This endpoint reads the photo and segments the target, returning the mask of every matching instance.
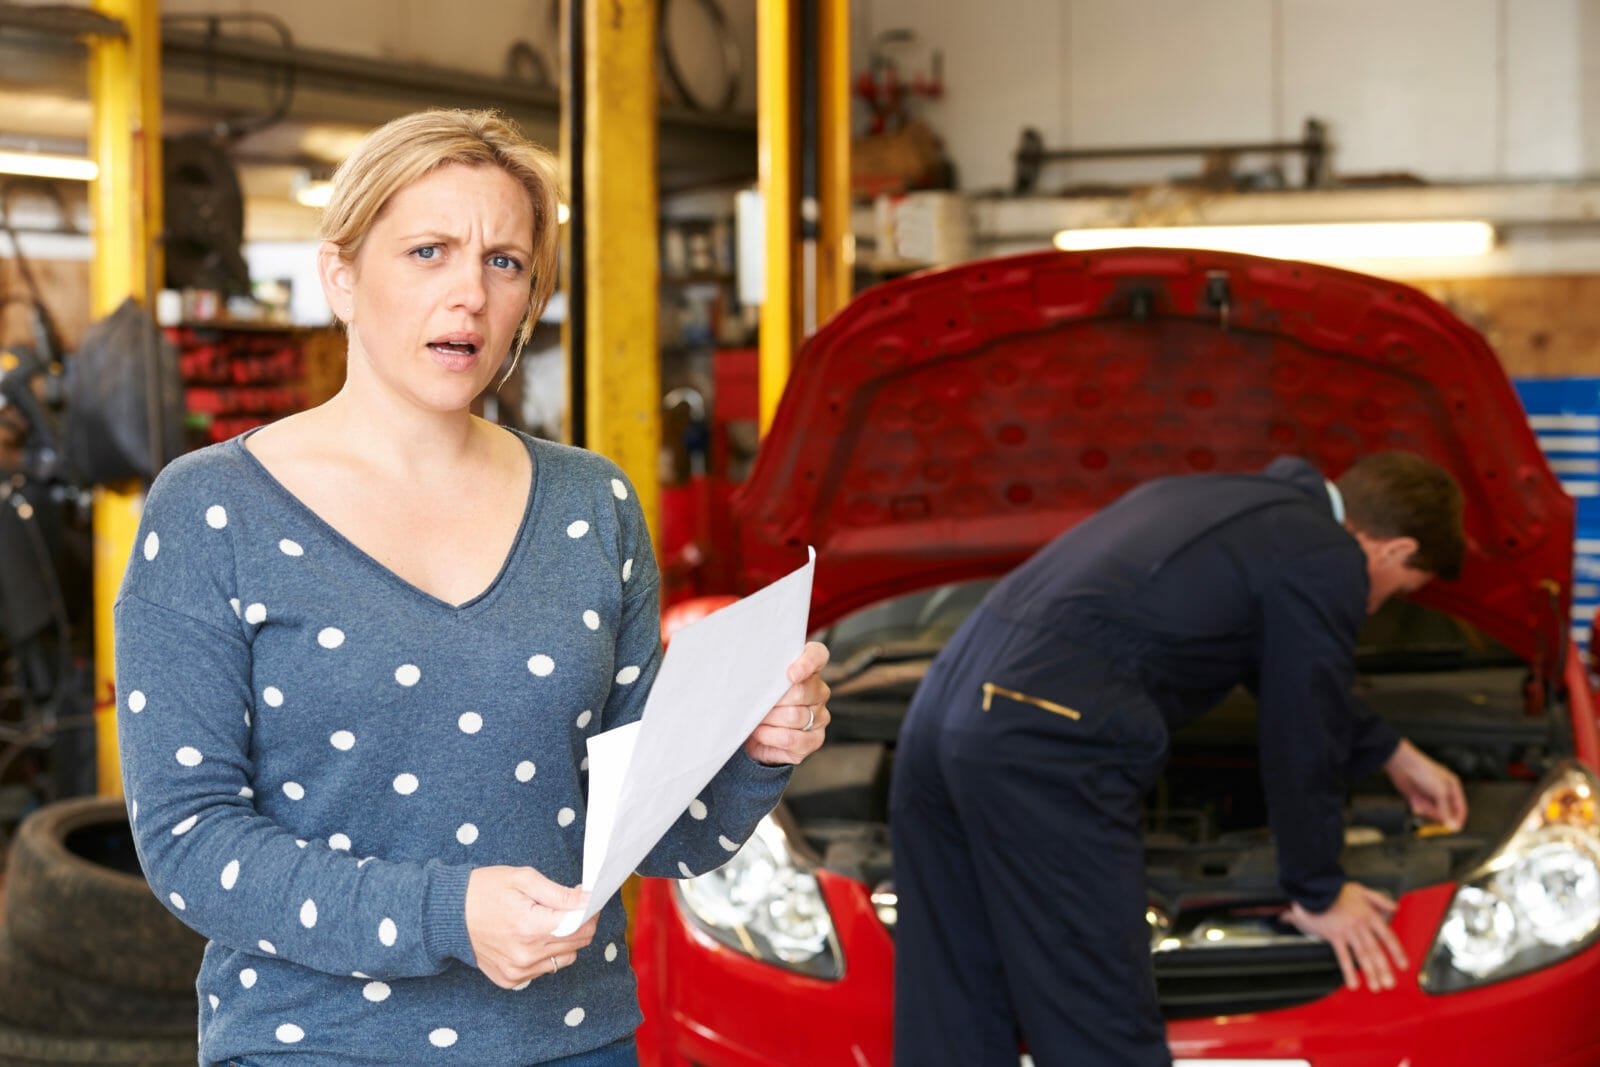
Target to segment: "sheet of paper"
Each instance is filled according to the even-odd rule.
[[[597,913],[750,734],[789,685],[786,670],[805,644],[815,558],[813,548],[806,564],[763,589],[680,630],[673,636],[638,722],[588,738],[589,788],[585,825],[584,886],[592,895],[586,910],[569,913],[556,932],[566,934]]]

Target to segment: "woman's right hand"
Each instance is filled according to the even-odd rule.
[[[596,931],[598,916],[592,917],[570,935],[559,937],[551,935],[566,913],[584,907],[588,895],[583,889],[560,886],[530,867],[476,867],[469,876],[465,907],[467,929],[478,966],[489,979],[502,988],[517,988],[574,962],[578,951],[590,944]]]

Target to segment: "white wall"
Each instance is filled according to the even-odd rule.
[[[932,49],[943,51],[946,98],[915,107],[944,138],[965,189],[1009,187],[1014,173],[1012,158],[1023,126],[1038,127],[1048,148],[1298,139],[1307,115],[1327,120],[1335,146],[1332,167],[1341,174],[1407,171],[1432,181],[1575,177],[1600,170],[1600,0],[988,0],[854,0],[856,68],[866,65],[866,44],[886,30],[907,26],[917,34],[916,46],[895,48],[905,73],[928,68]],[[1145,180],[1198,171],[1198,158],[1138,162],[1049,164],[1042,188],[1097,181]],[[1299,181],[1299,165],[1286,164],[1290,181]]]

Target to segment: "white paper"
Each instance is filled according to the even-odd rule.
[[[582,885],[593,894],[585,910],[569,912],[555,932],[569,934],[601,908],[748,737],[790,685],[786,671],[805,645],[815,559],[812,548],[807,563],[769,586],[678,631],[671,639],[639,721],[588,738],[589,780]]]

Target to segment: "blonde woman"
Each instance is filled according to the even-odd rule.
[[[202,1064],[630,1064],[639,1016],[617,901],[569,937],[552,934],[562,913],[580,903],[586,737],[639,716],[660,657],[656,572],[644,519],[625,475],[602,456],[516,434],[472,416],[469,409],[542,311],[555,282],[557,189],[551,157],[494,114],[429,110],[376,130],[338,171],[318,259],[323,289],[348,334],[347,382],[328,403],[173,462],[153,484],[116,611],[119,731],[130,817],[149,884],[178,917],[211,939],[197,983]],[[828,719],[823,647],[811,644],[789,669],[792,687],[641,867],[641,874],[679,877],[719,866],[777,800],[792,766],[820,746]]]

